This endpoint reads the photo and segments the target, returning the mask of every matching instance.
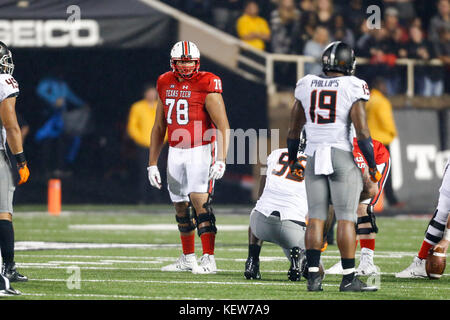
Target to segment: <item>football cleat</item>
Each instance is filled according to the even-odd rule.
[[[374,254],[373,250],[366,248],[362,248],[361,250],[360,263],[358,267],[355,271],[356,275],[365,275],[363,276],[378,274],[379,270],[375,265],[373,261],[373,254]]]
[[[0,290],[0,297],[5,296],[10,296],[21,295],[21,292],[19,290],[15,290],[15,289],[11,287],[7,289],[4,289]]]
[[[27,277],[21,274],[16,270],[16,266],[14,262],[10,263],[5,263],[3,264],[2,275],[7,278],[10,282],[24,282],[29,281]]]
[[[215,260],[214,255],[204,254],[200,259],[199,263],[198,268],[193,269],[192,272],[195,274],[213,274],[217,273],[217,269]]]
[[[335,275],[342,275],[343,271],[342,265],[341,261],[338,261],[337,263],[325,271],[326,274]]]
[[[311,292],[319,291],[323,291],[322,284],[322,278],[319,272],[308,273],[307,288],[307,290]]]
[[[186,254],[188,255],[183,254],[177,259],[175,263],[162,267],[161,270],[162,271],[177,272],[190,271],[192,272],[198,268],[196,257],[194,253],[190,254]]]
[[[395,274],[396,279],[397,278],[426,278],[427,276],[425,265],[426,265],[426,259],[421,259],[416,256],[410,266],[409,266],[404,270],[400,272]]]
[[[259,268],[259,260],[257,260],[252,257],[248,257],[245,264],[245,268],[244,275],[246,279],[257,279],[257,280],[261,279],[261,276]]]
[[[306,256],[302,263],[302,267],[301,268],[303,277],[306,279],[308,279],[308,268],[307,261]],[[325,269],[321,258],[319,265],[319,273],[321,277],[322,280],[326,279],[325,278]]]
[[[353,277],[352,281],[347,281],[343,279],[340,285],[339,291],[344,292],[371,292],[376,291],[379,289],[375,286],[368,286],[357,277]]]
[[[290,250],[290,257],[291,263],[290,268],[288,271],[288,279],[292,281],[300,281],[301,279],[301,275],[303,274],[306,267],[306,257],[303,249],[302,251],[299,247],[295,247]]]

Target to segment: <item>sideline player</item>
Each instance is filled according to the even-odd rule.
[[[439,191],[440,193],[437,207],[435,212],[429,223],[424,240],[418,253],[411,264],[404,270],[395,274],[396,278],[427,278],[425,266],[428,253],[432,248],[441,247],[446,252],[447,252],[450,240],[450,223],[449,219],[450,207],[450,159],[448,159],[444,172],[442,183]]]
[[[21,293],[9,286],[9,282],[28,281],[27,277],[17,272],[14,260],[14,232],[12,219],[13,207],[13,197],[15,186],[11,170],[11,166],[6,151],[6,141],[17,162],[17,167],[20,176],[19,185],[25,183],[30,175],[23,149],[21,132],[18,123],[15,111],[16,98],[19,93],[18,84],[12,75],[14,68],[11,52],[5,44],[0,41],[0,152],[0,245],[3,263],[0,281],[0,295],[16,295]]]
[[[363,177],[363,190],[361,194],[357,212],[357,242],[359,239],[361,250],[360,263],[356,271],[356,275],[366,275],[377,274],[378,270],[373,261],[376,235],[378,229],[373,209],[383,192],[385,183],[390,171],[391,162],[389,152],[383,144],[378,141],[373,139],[375,161],[377,165],[377,169],[381,174],[381,178],[377,183],[371,182],[367,169],[368,165],[357,143],[356,137],[353,141],[353,155],[356,163],[361,170]],[[342,274],[343,270],[340,262],[326,270],[326,274]]]
[[[152,130],[149,157],[148,175],[151,185],[161,189],[161,180],[157,162],[167,129],[169,141],[169,149],[167,171],[168,190],[176,211],[176,217],[182,245],[183,253],[176,262],[162,268],[162,271],[191,271],[195,273],[216,273],[217,269],[214,257],[215,236],[217,231],[211,204],[214,180],[221,178],[225,172],[228,143],[229,125],[222,95],[222,83],[220,78],[212,73],[199,71],[200,63],[200,53],[196,45],[189,41],[179,41],[172,47],[170,63],[172,70],[163,74],[158,78],[157,87],[159,97],[154,126]],[[198,266],[195,254],[195,228],[201,238],[203,253]]]
[[[305,180],[307,192],[309,218],[305,239],[308,270],[308,291],[322,291],[322,281],[319,272],[319,266],[325,221],[327,220],[330,201],[334,208],[337,220],[337,241],[341,256],[343,276],[339,291],[376,291],[377,287],[369,287],[355,276],[355,246],[356,238],[355,225],[357,218],[357,209],[362,188],[362,175],[354,161],[352,153],[352,142],[350,138],[350,123],[353,122],[359,147],[368,163],[370,177],[375,183],[382,177],[377,169],[374,157],[373,146],[365,115],[365,103],[370,97],[368,86],[364,81],[352,76],[356,64],[353,50],[345,43],[336,41],[326,47],[322,56],[323,76],[307,75],[298,81],[295,92],[296,101],[292,110],[287,142],[290,163],[294,163],[299,144],[300,131],[305,126],[307,141],[305,152],[308,158],[305,174]]]

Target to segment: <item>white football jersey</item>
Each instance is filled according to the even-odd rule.
[[[306,190],[304,180],[300,180],[291,174],[288,163],[288,148],[274,150],[267,158],[267,173],[265,186],[262,194],[256,204],[256,210],[268,216],[274,211],[280,212],[280,220],[292,220],[305,222],[305,219],[308,212]],[[306,167],[306,156],[303,155],[304,159],[302,162]]]
[[[19,92],[19,87],[17,82],[13,77],[12,75],[6,74],[0,74],[0,103],[7,98],[13,96],[18,96]],[[0,150],[4,150],[7,148],[5,147],[6,141],[6,131],[3,126],[1,122],[0,123]]]
[[[305,128],[307,140],[307,144],[305,152],[308,156],[312,156],[318,146],[328,146],[348,151],[352,151],[352,139],[350,129],[351,120],[349,114],[353,103],[359,100],[363,100],[368,101],[370,97],[370,92],[366,82],[354,76],[348,76],[330,77],[323,75],[307,75],[298,81],[295,90],[295,98],[300,101],[304,109],[306,118]]]

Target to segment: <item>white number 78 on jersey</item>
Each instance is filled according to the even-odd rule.
[[[175,106],[176,112],[176,120],[179,125],[186,125],[189,121],[189,105],[187,100],[185,99],[180,99],[178,100],[170,98],[166,98],[165,103],[167,107],[168,105],[167,119],[166,119],[168,124],[172,124],[172,113]]]

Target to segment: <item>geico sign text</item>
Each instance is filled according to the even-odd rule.
[[[80,20],[73,22],[69,22],[65,20],[0,20],[0,41],[4,42],[8,45],[14,47],[65,47],[67,46],[82,47],[94,46],[100,44],[99,24],[94,20]]]

